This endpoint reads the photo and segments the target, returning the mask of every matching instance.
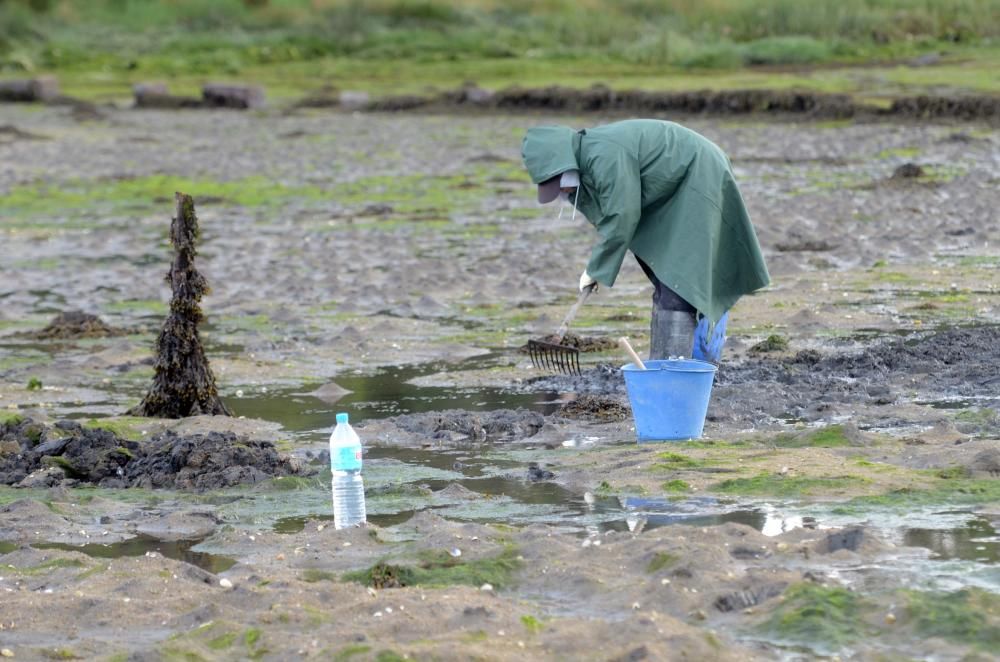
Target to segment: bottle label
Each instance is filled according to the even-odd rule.
[[[344,471],[351,470],[360,470],[362,467],[362,449],[358,446],[347,446],[336,449],[331,457],[331,468],[334,470],[340,470]]]

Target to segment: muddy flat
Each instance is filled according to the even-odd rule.
[[[521,346],[553,332],[576,297],[576,280],[596,235],[585,220],[537,204],[518,152],[524,130],[538,123],[596,124],[611,117],[294,112],[146,111],[102,108],[100,119],[81,120],[64,107],[4,108],[4,123],[17,128],[0,146],[0,580],[0,648],[20,659],[605,659],[989,659],[1000,640],[1000,294],[998,280],[1000,131],[973,123],[810,122],[670,117],[710,137],[730,154],[774,282],[736,305],[701,440],[639,444],[620,369],[628,359],[615,349],[581,353],[582,376],[557,376],[535,368]],[[153,345],[169,306],[170,220],[175,190],[194,195],[201,231],[196,262],[210,284],[201,336],[223,400],[237,416],[163,420],[126,417],[153,379]],[[617,283],[587,300],[571,330],[588,339],[627,337],[645,353],[651,286],[629,258]],[[326,442],[337,411],[349,411],[365,446],[366,529],[334,529]],[[79,311],[100,318],[77,335],[52,324],[57,315]]]

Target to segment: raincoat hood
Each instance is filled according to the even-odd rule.
[[[576,131],[566,126],[545,126],[529,129],[522,143],[522,157],[533,182],[538,184],[569,170],[579,170],[579,185],[570,198],[595,228],[599,237],[586,268],[587,275],[607,287],[613,286],[626,253],[631,252],[651,269],[657,278],[714,323],[743,295],[765,287],[770,281],[757,238],[727,158],[720,148],[703,136],[672,122],[635,119]]]
[[[539,184],[569,170],[579,170],[576,153],[579,142],[579,134],[568,126],[542,126],[529,129],[522,142],[522,158],[534,184]]]

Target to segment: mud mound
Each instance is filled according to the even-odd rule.
[[[52,426],[46,426],[24,419],[0,425],[0,484],[29,486],[53,486],[65,479],[107,487],[162,487],[201,490],[258,482],[272,477],[306,473],[297,461],[280,455],[270,442],[250,440],[231,433],[213,433],[181,437],[168,431],[142,444],[120,438],[108,430],[85,428],[72,421],[61,421]]]
[[[547,391],[598,394],[616,394],[625,392],[624,379],[618,367],[606,363],[602,363],[589,370],[585,370],[579,375],[550,375],[527,380],[528,387],[533,391]]]
[[[538,339],[540,342],[551,343],[577,349],[581,352],[586,353],[606,351],[615,349],[617,345],[612,339],[603,337],[593,337],[581,336],[571,333],[567,333],[561,339],[556,335],[546,336]],[[522,353],[528,353],[528,346],[526,344],[519,348]]]
[[[838,403],[844,404],[865,402],[875,404],[890,404],[902,390],[917,392],[924,398],[943,394],[966,396],[1000,393],[1000,327],[977,327],[951,329],[914,338],[881,341],[856,353],[827,356],[808,350],[784,357],[761,356],[738,364],[723,363],[718,373],[715,395],[709,411],[709,420],[755,420],[762,414],[773,417],[796,416],[808,421],[820,418]]]
[[[508,441],[531,437],[538,433],[544,425],[544,418],[540,413],[522,409],[513,410],[503,409],[485,412],[476,412],[460,410],[448,410],[437,412],[401,415],[390,419],[396,425],[406,431],[434,438],[445,438],[454,434],[463,435],[474,441]]]
[[[568,332],[563,338],[561,344],[576,348],[583,352],[597,352],[617,349],[617,345],[612,339],[604,337],[594,337],[578,336]]]
[[[632,115],[673,113],[680,114],[742,115],[749,114],[791,114],[822,118],[885,117],[889,118],[930,119],[995,120],[1000,117],[1000,97],[988,95],[903,97],[895,100],[888,109],[857,102],[848,95],[792,90],[754,89],[713,91],[709,90],[678,91],[616,90],[599,84],[586,89],[557,86],[530,88],[516,86],[494,92],[473,86],[429,96],[397,95],[366,101],[362,106],[369,111],[449,110],[458,109],[504,111],[539,111],[625,113]]]
[[[977,95],[960,97],[954,96],[923,96],[902,98],[894,100],[891,105],[884,113],[888,115],[927,119],[935,118],[980,119],[996,118],[1000,117],[1000,96]]]
[[[205,490],[263,481],[273,477],[301,473],[301,467],[290,458],[280,455],[272,443],[242,438],[232,433],[213,432],[203,435],[180,437],[170,431],[153,439],[143,450],[142,455],[126,466],[124,479],[127,486],[144,487],[167,487],[183,489]]]
[[[58,314],[44,329],[29,335],[38,339],[70,339],[111,337],[125,335],[126,330],[113,327],[102,321],[98,316],[80,311],[71,311]]]
[[[615,422],[628,419],[631,414],[630,408],[622,403],[618,398],[592,395],[583,395],[574,400],[563,405],[556,413],[567,418],[576,418],[604,422]]]

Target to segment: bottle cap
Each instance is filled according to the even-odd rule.
[[[338,413],[336,416],[336,421],[338,424],[343,423],[348,423],[348,413]]]

